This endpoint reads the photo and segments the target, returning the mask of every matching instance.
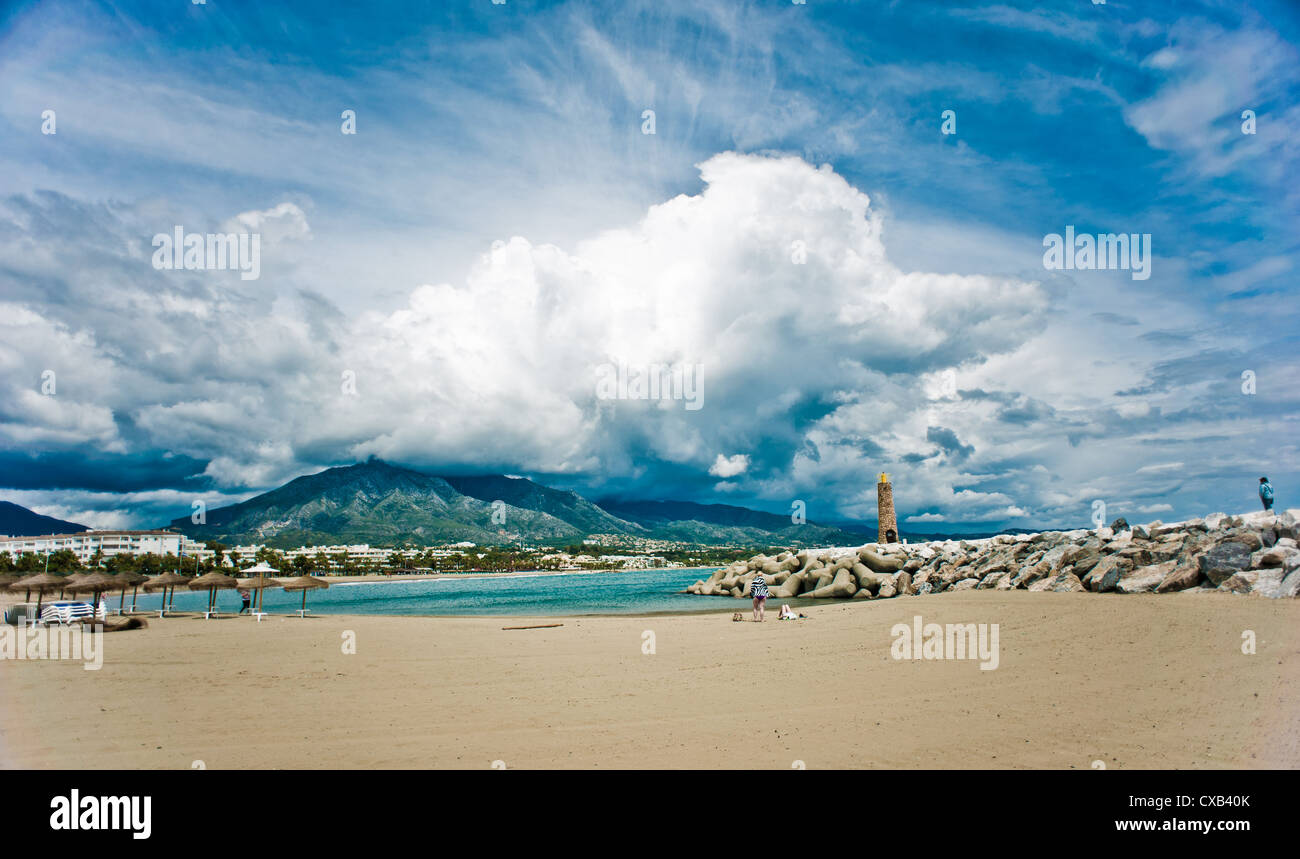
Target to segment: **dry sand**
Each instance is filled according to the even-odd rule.
[[[6,767],[127,768],[273,768],[487,768],[499,760],[509,768],[790,768],[799,760],[809,768],[1089,768],[1099,759],[1109,768],[1300,767],[1300,602],[1207,593],[1127,596],[983,591],[808,607],[808,621],[733,624],[729,612],[748,603],[720,601],[729,613],[668,616],[533,619],[322,616],[308,618],[149,619],[149,629],[107,634],[103,669],[87,672],[78,661],[0,661],[0,764]],[[927,622],[1000,624],[1000,666],[984,672],[975,661],[897,661],[890,657],[891,627],[918,614]],[[1242,631],[1255,631],[1258,653],[1242,654]],[[561,628],[503,631],[502,626],[554,622]],[[342,653],[344,631],[355,632],[356,654]],[[655,654],[642,654],[646,630],[654,632]]]

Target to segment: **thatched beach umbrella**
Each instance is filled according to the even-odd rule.
[[[170,603],[168,599],[168,589],[170,588],[174,598],[174,590],[176,585],[192,581],[191,577],[184,576],[176,573],[166,573],[149,578],[142,586],[147,593],[157,590],[162,590],[162,602],[160,606],[160,618],[164,617]]]
[[[12,585],[21,580],[22,576],[15,574],[0,574],[0,589],[8,590]]]
[[[305,618],[306,607],[305,609],[306,594],[309,589],[329,588],[329,583],[321,579],[308,575],[303,575],[284,581],[282,585],[286,591],[302,590],[302,606],[300,610],[300,617]]]
[[[282,587],[282,582],[276,579],[261,577],[250,577],[246,578],[238,578],[237,585],[238,589],[255,590]]]
[[[215,606],[215,592],[219,589],[230,589],[236,587],[237,579],[214,571],[189,581],[188,585],[189,589],[194,591],[205,590],[209,592],[208,608],[205,614],[205,619],[216,613]]]
[[[243,571],[245,575],[251,578],[251,574],[257,574],[258,579],[264,579],[267,574],[280,572],[263,561],[254,566]],[[262,609],[262,596],[265,586],[258,586],[257,590],[255,611],[260,612]]]
[[[75,594],[88,592],[92,593],[91,603],[97,615],[98,609],[99,595],[112,589],[116,583],[115,577],[103,572],[94,572],[81,576],[78,582],[68,587],[68,590]]]
[[[38,601],[36,611],[36,618],[40,616],[42,598],[44,593],[61,589],[65,582],[65,577],[49,573],[41,573],[25,577],[12,585],[10,589],[15,591],[24,590],[26,594],[24,601],[30,600],[30,594],[34,589],[38,594]]]
[[[138,587],[141,583],[148,581],[148,576],[132,571],[125,571],[114,576],[115,587],[120,587],[122,594],[119,607],[119,615],[125,615],[124,602],[126,590],[130,588],[133,592],[133,612],[136,608],[135,600]]]
[[[92,574],[88,572],[81,572],[63,576],[60,591],[60,598],[62,599],[65,592],[75,593],[76,587],[89,576]]]

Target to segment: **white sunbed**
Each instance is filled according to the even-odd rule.
[[[56,623],[67,624],[72,622],[96,618],[96,613],[94,609],[89,603],[81,602],[56,602],[43,607],[41,618],[41,623]]]

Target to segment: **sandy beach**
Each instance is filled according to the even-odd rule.
[[[11,768],[490,768],[498,760],[508,768],[782,768],[1004,768],[1159,768],[1300,767],[1300,603],[1217,593],[1113,596],[1108,595],[973,591],[939,596],[816,606],[799,622],[732,623],[730,612],[741,605],[719,600],[726,612],[676,616],[520,619],[326,616],[310,618],[149,619],[148,629],[107,634],[103,668],[88,672],[76,661],[0,660],[0,765]],[[1000,624],[1000,665],[987,671],[971,660],[895,660],[890,628],[919,614],[928,622]],[[1243,630],[1254,630],[1258,653],[1242,654]],[[502,626],[563,622],[563,627],[504,631]],[[653,634],[654,654],[642,653],[647,631]],[[355,636],[355,654],[342,652],[348,636]]]

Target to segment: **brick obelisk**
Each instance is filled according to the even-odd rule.
[[[895,543],[899,540],[891,485],[887,473],[880,473],[878,484],[878,543]]]

